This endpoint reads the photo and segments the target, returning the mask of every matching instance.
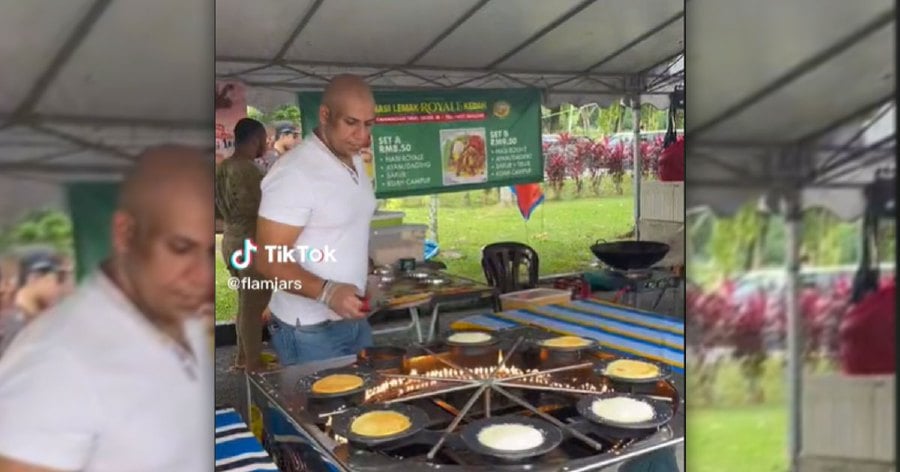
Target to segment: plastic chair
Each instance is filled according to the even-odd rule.
[[[501,294],[533,288],[538,285],[539,275],[539,260],[537,252],[526,244],[515,242],[500,242],[487,245],[482,250],[482,266],[487,283]],[[527,278],[526,280],[522,281],[523,269]]]

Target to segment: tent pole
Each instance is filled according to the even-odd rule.
[[[803,335],[801,315],[798,300],[799,293],[800,245],[802,230],[802,206],[799,192],[792,190],[785,194],[785,217],[787,248],[787,270],[785,298],[788,323],[787,330],[788,363],[787,382],[789,389],[789,425],[788,448],[790,463],[790,470],[795,472],[799,470],[798,461],[802,443],[801,432],[801,417],[803,370]]]
[[[438,237],[438,214],[439,198],[437,194],[430,195],[429,216],[429,227],[433,241],[437,244],[439,242]]]
[[[641,162],[642,158],[640,154],[641,134],[640,124],[641,114],[641,102],[640,95],[636,93],[631,100],[632,107],[633,141],[633,148],[632,152],[633,160],[633,179],[634,203],[634,208],[635,240],[640,240],[641,196],[641,181],[642,175]]]

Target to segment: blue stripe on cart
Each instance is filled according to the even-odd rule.
[[[586,327],[545,316],[522,311],[500,313],[499,316],[510,317],[525,324],[536,325],[555,331],[588,338],[598,341],[601,345],[620,351],[632,356],[638,356],[665,363],[675,368],[683,368],[683,353],[657,344],[633,340],[620,336],[610,334],[599,328]]]
[[[681,336],[628,323],[606,319],[572,310],[567,306],[551,306],[537,307],[530,312],[541,314],[558,314],[567,318],[561,321],[568,321],[576,324],[599,328],[611,333],[634,339],[662,345],[678,351],[684,351],[684,340]]]
[[[571,309],[580,310],[584,310],[592,315],[607,318],[615,317],[615,319],[651,328],[659,329],[683,335],[684,331],[684,324],[678,321],[665,318],[661,315],[642,312],[631,311],[623,307],[600,302],[596,300],[580,300],[564,305],[560,305]]]

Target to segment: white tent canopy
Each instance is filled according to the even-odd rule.
[[[456,1],[382,0],[363,2],[352,0],[268,0],[264,5],[238,0],[216,1],[216,77],[241,80],[250,87],[248,102],[264,109],[295,101],[296,90],[321,89],[330,77],[339,73],[355,73],[366,77],[376,89],[489,88],[536,87],[544,89],[546,104],[599,102],[607,105],[627,95],[641,95],[642,102],[668,107],[668,93],[683,79],[684,21],[683,3],[666,0],[558,0],[542,2],[523,0],[460,0]]]
[[[841,0],[803,0],[751,2],[739,0],[690,0],[686,14],[692,23],[687,37],[690,66],[687,73],[691,89],[686,133],[690,135],[686,158],[688,207],[706,206],[720,212],[730,212],[765,195],[770,203],[783,203],[787,224],[788,383],[790,387],[789,453],[792,470],[797,470],[803,443],[800,435],[802,384],[801,334],[797,294],[801,210],[805,206],[823,206],[848,219],[863,214],[862,186],[872,181],[877,168],[895,166],[895,115],[892,103],[895,91],[895,8],[893,0],[868,0],[860,3]]]
[[[687,112],[690,141],[687,159],[689,189],[686,200],[689,206],[707,205],[719,213],[732,213],[742,205],[772,191],[803,188],[802,206],[824,206],[847,220],[860,216],[864,207],[860,187],[871,181],[876,168],[892,164],[894,158],[895,28],[893,0],[850,2],[839,0],[801,0],[760,2],[691,0],[687,12],[694,26],[688,32],[691,93]]]
[[[148,146],[163,143],[180,143],[211,147],[213,140],[212,111],[214,98],[209,85],[202,78],[206,73],[212,82],[212,72],[207,65],[196,63],[197,58],[213,54],[203,42],[197,43],[198,32],[214,30],[207,0],[66,0],[0,1],[0,64],[4,64],[0,88],[0,223],[38,205],[61,206],[62,197],[59,183],[76,180],[117,179],[132,162],[135,155]],[[170,21],[175,15],[192,21]]]

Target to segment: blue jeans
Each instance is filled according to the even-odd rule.
[[[301,364],[355,354],[362,349],[373,345],[372,331],[370,326],[366,320],[353,320],[331,321],[305,326],[293,326],[282,321],[274,313],[268,328],[271,335],[271,341],[282,366]]]

